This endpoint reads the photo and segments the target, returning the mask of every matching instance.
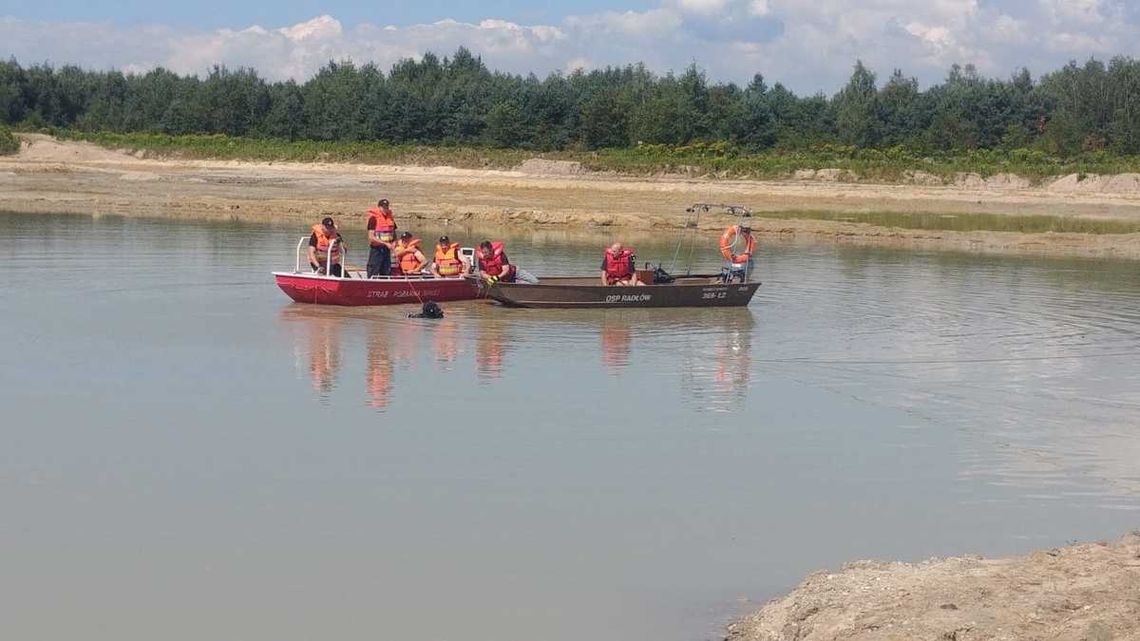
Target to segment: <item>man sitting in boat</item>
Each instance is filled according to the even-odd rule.
[[[343,275],[340,258],[342,249],[345,245],[343,239],[332,218],[326,216],[320,223],[312,226],[312,234],[309,241],[308,255],[311,267],[318,273],[325,274],[331,247],[332,260],[331,275],[339,277]]]
[[[638,279],[635,267],[635,251],[631,248],[624,248],[621,243],[615,243],[605,250],[605,256],[601,265],[601,276],[603,284],[607,286],[635,286],[644,284]]]
[[[381,199],[368,213],[367,231],[370,247],[370,252],[367,267],[367,277],[391,274],[392,259],[391,250],[396,238],[396,225],[387,199]]]
[[[728,227],[721,236],[719,245],[721,253],[727,262],[724,273],[726,282],[734,278],[738,279],[742,282],[747,281],[747,274],[753,270],[754,264],[753,256],[756,250],[756,241],[751,232],[750,224],[746,222],[741,224]],[[738,254],[734,252],[741,243],[744,251]]]
[[[439,277],[452,278],[461,277],[466,269],[466,264],[460,255],[460,247],[458,243],[452,243],[447,235],[440,237],[435,249],[434,260],[431,269],[432,274]]]
[[[421,240],[413,237],[412,232],[404,231],[392,248],[392,258],[398,266],[392,272],[406,275],[419,274],[426,267],[428,262],[421,249]]]
[[[499,281],[508,283],[515,282],[518,268],[511,264],[504,250],[504,244],[500,241],[492,242],[488,240],[484,240],[476,251],[479,267],[483,279],[490,283]]]

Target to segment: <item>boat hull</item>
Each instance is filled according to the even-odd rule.
[[[430,300],[438,302],[475,299],[481,295],[476,281],[465,278],[405,277],[397,276],[372,279],[360,278],[338,278],[312,274],[277,272],[273,275],[281,290],[293,300],[300,303],[351,306],[386,305],[420,303]]]
[[[548,278],[537,284],[509,283],[496,283],[487,288],[486,295],[502,304],[515,307],[540,308],[643,308],[666,307],[736,307],[748,305],[761,282],[722,284],[713,275],[678,278],[675,283],[625,287],[611,287],[588,283],[596,279],[577,278]]]

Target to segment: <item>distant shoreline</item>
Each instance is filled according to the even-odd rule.
[[[175,158],[145,150],[108,149],[86,142],[58,140],[42,134],[20,134],[23,144],[18,155],[0,157],[0,210],[34,213],[83,213],[192,219],[307,222],[323,213],[363,222],[364,211],[380,196],[389,198],[403,220],[579,230],[603,240],[622,232],[682,229],[686,222],[685,207],[694,202],[731,202],[750,206],[757,212],[756,227],[765,240],[961,251],[980,253],[1100,257],[1140,259],[1140,175],[1064,177],[1038,186],[1014,176],[966,177],[953,184],[902,184],[850,182],[829,172],[803,171],[796,178],[780,180],[743,180],[675,175],[632,176],[588,171],[575,162],[525,157],[511,170],[416,165],[378,165],[342,162],[285,162]],[[699,225],[711,232],[735,221],[728,216],[707,215]]]

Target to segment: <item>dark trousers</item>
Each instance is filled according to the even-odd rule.
[[[377,275],[390,275],[391,271],[391,252],[389,247],[385,245],[370,246],[370,252],[367,267],[367,276],[370,278]]]

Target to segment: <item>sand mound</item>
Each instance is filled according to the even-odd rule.
[[[990,189],[1013,190],[1027,189],[1031,186],[1030,181],[1024,177],[1009,173],[996,174],[985,179],[985,186]]]
[[[516,170],[523,173],[535,175],[579,175],[585,173],[580,162],[572,161],[563,161],[549,160],[538,158],[532,158],[525,161],[518,166]]]
[[[907,171],[903,173],[904,181],[911,184],[929,186],[937,186],[945,184],[943,179],[931,173],[919,170]]]
[[[1132,173],[1105,176],[1094,174],[1070,174],[1057,179],[1046,186],[1047,191],[1057,193],[1100,193],[1130,195],[1140,195],[1140,174]]]
[[[818,170],[806,169],[797,170],[793,175],[796,180],[812,180],[822,182],[858,182],[858,176],[853,172],[849,170],[843,170],[836,168],[826,168]]]
[[[986,187],[986,181],[979,174],[971,172],[969,173],[959,173],[955,175],[953,182],[955,186],[971,189],[982,189]]]
[[[986,560],[975,557],[937,559],[915,564],[864,561],[848,564],[838,573],[819,572],[809,577],[787,597],[771,602],[757,613],[729,628],[728,641],[885,641],[897,639],[946,639],[959,641],[1033,639],[1077,640],[1096,639],[1140,639],[1140,534],[1135,533],[1113,544],[1081,544],[1012,559]]]
[[[18,158],[22,160],[41,162],[112,162],[121,163],[136,160],[136,158],[126,153],[105,149],[90,143],[70,141],[62,142],[46,135],[38,134],[20,134],[23,143]]]

